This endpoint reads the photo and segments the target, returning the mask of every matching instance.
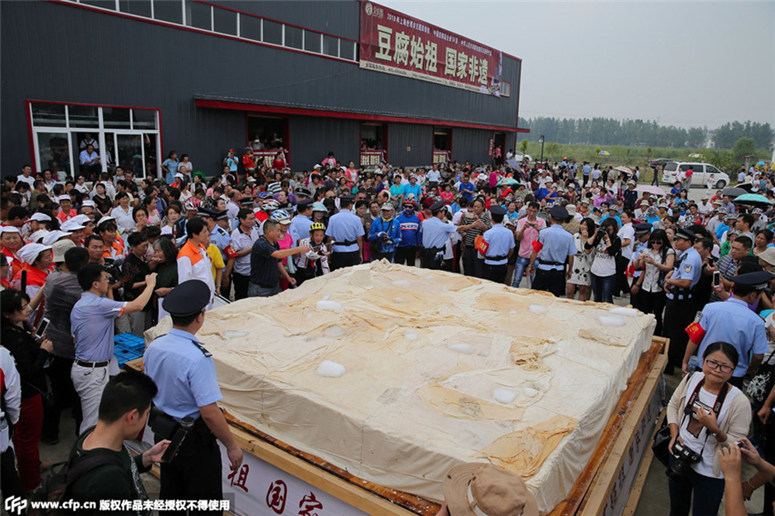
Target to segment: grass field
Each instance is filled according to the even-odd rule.
[[[641,171],[641,182],[651,179],[652,171],[647,165],[651,159],[666,158],[682,161],[697,161],[711,163],[731,176],[735,176],[739,166],[745,164],[733,158],[729,150],[686,148],[627,146],[609,146],[574,144],[560,144],[553,142],[545,142],[544,147],[544,159],[550,161],[560,161],[566,156],[570,159],[574,159],[579,163],[588,160],[591,164],[598,163],[603,166],[613,165],[639,166]],[[534,141],[528,141],[527,152],[535,161],[541,157],[541,145]],[[758,151],[753,159],[754,163],[759,160],[769,160],[770,157],[764,149]],[[702,158],[690,157],[690,154],[700,154]],[[610,155],[601,155],[600,151],[608,151]]]

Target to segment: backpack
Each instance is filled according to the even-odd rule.
[[[132,486],[135,486],[131,474],[125,467],[121,459],[110,453],[101,453],[97,452],[83,458],[76,457],[69,460],[57,463],[51,466],[50,473],[32,495],[32,500],[53,502],[67,500],[71,498],[70,490],[73,484],[85,474],[94,469],[110,464],[118,465],[125,473]],[[66,512],[46,508],[42,509],[33,509],[29,512],[29,516],[38,516],[62,514],[66,514]]]

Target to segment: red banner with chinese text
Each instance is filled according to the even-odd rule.
[[[361,1],[360,51],[360,67],[464,89],[499,96],[501,92],[502,53],[492,48],[470,40],[462,36],[369,1]]]
[[[374,167],[379,166],[380,162],[384,160],[384,150],[361,150],[360,155],[360,163],[362,167]]]

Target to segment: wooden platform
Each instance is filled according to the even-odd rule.
[[[551,516],[570,515],[598,515],[603,513],[617,481],[626,455],[632,444],[635,433],[654,395],[667,359],[668,339],[653,337],[651,348],[642,354],[638,364],[608,421],[599,443],[588,463],[571,490],[568,497],[551,512]],[[299,450],[249,425],[226,413],[226,417],[242,449],[368,514],[378,514],[435,516],[439,508],[437,504],[411,494],[395,490],[366,481],[314,455]],[[127,367],[143,372],[143,363],[142,358],[125,363]],[[635,488],[628,503],[628,507],[635,507],[641,491]],[[648,464],[640,460],[640,470],[648,470]]]

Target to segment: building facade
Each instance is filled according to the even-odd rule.
[[[383,159],[394,165],[417,166],[449,159],[482,163],[514,146],[517,129],[521,60],[375,3],[355,0],[329,1],[222,1],[214,3],[197,0],[54,0],[29,2],[0,2],[2,105],[0,112],[3,175],[15,174],[24,163],[68,175],[80,173],[80,154],[87,141],[95,142],[103,167],[118,164],[136,171],[139,177],[160,175],[160,164],[171,151],[189,154],[195,170],[217,175],[229,147],[242,155],[248,145],[259,158],[270,160],[280,151],[293,170],[309,170],[332,152],[340,160],[372,165]]]

